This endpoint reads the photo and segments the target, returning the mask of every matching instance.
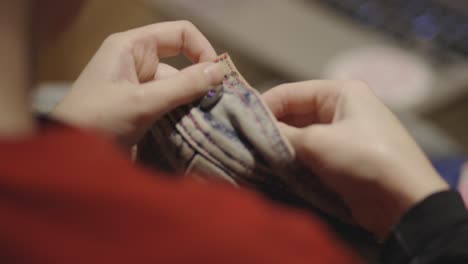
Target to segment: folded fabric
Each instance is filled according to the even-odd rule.
[[[224,66],[225,76],[223,83],[212,90],[200,101],[179,108],[166,115],[152,127],[151,133],[140,147],[139,156],[146,164],[181,175],[195,175],[204,179],[221,181],[237,186],[258,190],[275,200],[307,207],[315,208],[349,222],[350,214],[339,197],[330,192],[318,179],[305,170],[296,162],[294,150],[278,128],[276,119],[262,100],[260,94],[247,83],[239,73],[228,55],[224,54],[217,58],[216,62]]]

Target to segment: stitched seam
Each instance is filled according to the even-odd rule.
[[[204,137],[216,148],[218,149],[225,155],[229,158],[235,161],[245,169],[247,170],[249,174],[251,174],[253,170],[253,169],[249,167],[242,161],[233,156],[232,154],[219,147],[215,144],[213,139],[202,130],[198,122],[196,121],[191,113],[187,114],[187,115],[194,124],[197,130],[201,132]],[[191,139],[196,143],[198,147],[202,148],[205,151],[212,156],[212,158],[216,156],[215,154],[203,147],[203,146],[200,142],[196,140],[190,131],[183,123],[184,122],[179,122],[179,123],[182,128]],[[225,164],[226,163],[220,162],[227,167],[230,167]],[[235,178],[245,178],[243,177],[232,177]],[[215,159],[219,161],[220,160],[215,158]]]
[[[233,158],[231,154],[220,148],[215,144],[214,145],[213,139],[206,135],[204,131],[200,129],[199,123],[195,121],[193,115],[189,113],[187,116],[189,116],[191,120],[200,132],[202,132],[203,136],[209,140],[215,147],[222,151],[225,155],[229,157],[233,160],[237,162],[243,167],[251,172],[252,174],[254,170],[256,174],[260,176],[263,180],[252,178],[244,177],[233,172],[229,169],[224,168],[217,164],[212,162],[209,162],[216,167],[223,171],[237,183],[245,186],[245,185],[254,187],[255,186],[262,188],[274,188],[276,192],[280,192],[281,196],[290,192],[287,192],[283,181],[279,178],[274,177],[270,177],[271,173],[275,172],[269,172],[268,169],[260,167],[255,170],[249,168],[241,161],[239,159]],[[196,144],[205,151],[213,158],[215,155],[204,147],[200,142],[196,140],[190,132],[188,128],[180,121],[181,126],[190,138]],[[197,155],[206,156],[192,146],[191,142],[186,140],[182,134],[181,136],[184,141],[195,153],[189,160],[186,164],[185,168],[187,168],[191,161]],[[164,118],[169,124],[169,125],[178,129],[174,120],[177,119],[177,114],[173,115],[174,114],[169,114]],[[223,162],[220,163],[223,164],[227,167]]]
[[[289,152],[288,149],[285,144],[282,140],[279,140],[276,144],[272,144],[273,147],[277,149],[278,151],[283,157],[290,158]],[[228,55],[224,54],[214,62],[225,62],[225,65],[227,65],[230,71],[236,73],[235,68],[228,59]],[[247,87],[252,87],[247,83],[239,76],[240,77],[235,79],[239,81],[239,83],[240,83]],[[273,132],[276,137],[280,139],[281,139],[281,136],[279,132],[276,127],[273,126]],[[259,103],[260,107],[267,116],[269,117],[268,111],[264,108],[266,107],[261,103]],[[257,112],[253,111],[255,116],[258,122],[258,118]],[[264,129],[265,128],[263,123],[261,121],[260,123]],[[254,93],[255,99],[259,100],[256,95]],[[251,108],[250,104],[247,101],[247,105]],[[283,149],[278,150],[278,145]],[[242,95],[241,96],[242,98],[246,98]],[[232,85],[228,83],[231,87],[232,87]],[[271,143],[271,138],[269,138],[269,139]]]
[[[195,148],[194,148],[190,142],[185,139],[183,135],[179,135],[181,136],[183,141],[194,151],[194,153],[190,159],[189,158],[185,165],[185,171],[189,166],[190,164],[197,155],[199,155],[207,159],[202,153]],[[238,178],[229,171],[224,168],[213,162],[209,162],[217,168],[224,172],[230,177],[235,180]],[[176,128],[176,124],[173,122],[169,116],[167,116],[168,121],[170,125]],[[200,144],[199,145],[197,141],[197,146],[198,144],[200,148],[201,147]],[[194,140],[196,142],[193,138],[193,137],[189,136]],[[213,155],[211,152],[210,155]]]
[[[289,153],[287,148],[282,140],[279,140],[276,144],[272,144],[273,146],[274,147],[278,149],[278,144],[282,149],[278,150],[282,155],[284,158],[286,153]],[[231,72],[236,72],[231,64],[227,59],[227,55],[226,55],[224,56],[223,56],[222,60],[225,61]],[[278,138],[281,138],[281,136],[275,127],[273,127],[273,131],[274,135]],[[262,109],[264,113],[268,116],[268,112],[266,110],[263,104],[259,103],[260,109]],[[237,78],[238,81],[245,86],[249,87],[251,85],[249,85],[242,80],[242,78]],[[252,109],[251,105],[250,104],[243,95],[240,96],[244,98],[248,106]],[[257,121],[259,122],[257,112],[253,111],[256,117]],[[265,128],[263,122],[260,121],[260,123],[265,130]],[[233,87],[233,84],[228,84],[232,87]],[[271,143],[273,143],[270,138],[269,139]],[[286,158],[289,158],[290,154],[289,156],[288,154]],[[255,99],[259,100],[258,98]]]
[[[190,119],[194,124],[197,130],[201,132],[208,141],[213,144],[213,146],[220,150],[221,150],[222,154],[223,152],[227,157],[236,161],[246,169],[250,171],[253,170],[247,164],[233,155],[233,154],[217,146],[213,138],[207,133],[203,130],[202,130],[200,125],[197,120],[196,120],[192,114],[187,114]],[[189,135],[190,133],[185,126],[181,123],[182,126]],[[194,136],[190,135],[192,139],[196,142],[198,142],[192,137]],[[210,153],[210,154],[214,155],[211,153]]]
[[[244,102],[254,115],[255,116],[255,120],[259,123],[262,130],[265,135],[266,135],[270,134],[268,133],[266,128],[261,119],[253,108],[250,103],[245,97],[242,93],[239,93],[238,89],[235,88],[235,85],[229,82],[224,83],[235,93],[240,97],[243,102],[244,100]],[[275,146],[275,144],[273,144],[272,140],[268,135],[267,138],[267,139],[270,143],[270,145]],[[283,150],[278,151],[281,153],[282,151]]]
[[[197,146],[205,151],[213,158],[215,155],[209,151],[204,148],[203,147],[201,143],[194,139],[194,138],[186,127],[180,122],[181,125],[183,129],[192,140],[193,141],[194,141]],[[231,177],[235,180],[239,178],[235,175],[235,173],[230,172],[223,168],[219,165],[213,162],[211,162],[212,164],[223,171],[224,171]],[[183,135],[181,135],[183,139],[191,148],[195,150],[195,152],[202,156],[206,156],[205,155],[192,146],[192,143],[186,140]],[[173,119],[174,118],[172,115],[168,115],[169,123],[178,130],[176,123]],[[204,157],[207,158],[209,157]]]
[[[236,158],[230,153],[229,153],[216,145],[211,137],[208,135],[200,128],[198,123],[194,120],[192,115],[190,113],[189,115],[190,119],[194,124],[195,125],[197,130],[201,132],[202,134],[214,147],[218,149],[225,155],[232,160],[235,161],[245,169],[246,169],[248,174],[251,174],[252,170],[252,169],[248,167],[245,163],[240,160]],[[216,156],[214,153],[203,147],[203,144],[196,140],[187,127],[181,122],[180,124],[181,126],[190,138],[201,148],[208,153],[211,157],[217,160],[226,167],[233,172],[228,174],[235,180],[240,181],[247,181],[247,178],[243,177],[243,176],[236,173],[235,173],[233,169],[230,169],[228,165],[218,159],[214,158]]]
[[[224,125],[223,123],[219,122],[214,118],[212,114],[206,113],[205,112],[202,116],[205,121],[210,124],[210,126],[216,130],[221,132],[221,134],[229,134],[227,137],[232,140],[236,141],[237,143],[244,144],[239,138],[239,136],[237,132]]]
[[[217,156],[202,146],[204,145],[203,144],[195,139],[190,132],[190,131],[183,123],[184,116],[189,117],[191,117],[190,109],[187,108],[186,111],[182,111],[184,110],[180,108],[172,112],[174,114],[169,116],[173,119],[178,119],[179,119],[181,128],[178,128],[176,120],[172,120],[171,124],[174,127],[179,131],[179,133],[185,132],[190,139],[201,149],[206,152],[211,157],[205,157],[207,155],[203,155],[199,150],[197,150],[201,155],[208,159],[213,159],[224,165],[226,165],[225,164],[215,157]],[[184,139],[188,144],[195,148],[191,142],[185,139]],[[201,131],[204,137],[206,137],[204,132],[201,129],[197,128],[197,130]],[[185,138],[183,134],[181,134],[183,139],[184,138]],[[213,144],[217,147],[212,141],[209,141]],[[222,165],[214,164],[217,166],[221,166]],[[242,163],[241,166],[245,167]],[[216,162],[211,162],[214,163]]]

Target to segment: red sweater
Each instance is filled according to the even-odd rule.
[[[254,193],[226,186],[203,184],[187,179],[167,179],[132,164],[127,157],[106,139],[71,128],[48,124],[35,137],[16,141],[0,141],[0,263],[217,263],[357,263],[352,254],[332,237],[323,224],[306,213],[273,205]]]

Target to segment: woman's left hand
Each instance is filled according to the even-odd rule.
[[[126,147],[130,147],[136,144],[155,121],[162,117],[166,113],[179,106],[193,101],[202,96],[214,86],[222,81],[223,73],[221,67],[211,61],[216,58],[216,52],[208,41],[192,23],[184,21],[176,21],[156,24],[112,35],[104,41],[101,47],[76,82],[67,96],[51,113],[53,117],[68,123],[86,128],[97,129],[108,134]],[[175,56],[182,52],[195,64],[180,71],[159,62],[160,58]]]

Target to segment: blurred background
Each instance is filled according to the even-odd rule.
[[[238,0],[89,0],[82,10],[81,15],[74,25],[49,47],[41,52],[41,88],[35,98],[36,109],[46,111],[65,94],[71,82],[75,79],[108,34],[156,22],[185,19],[193,22],[211,41],[219,53],[229,52],[243,75],[253,86],[262,91],[284,82],[323,78],[340,79],[359,79],[368,82],[380,98],[399,115],[401,119],[449,182],[456,186],[468,148],[468,2],[464,0],[442,0],[436,1],[402,0]],[[189,64],[185,59],[179,57],[168,61],[174,66],[181,68]]]

